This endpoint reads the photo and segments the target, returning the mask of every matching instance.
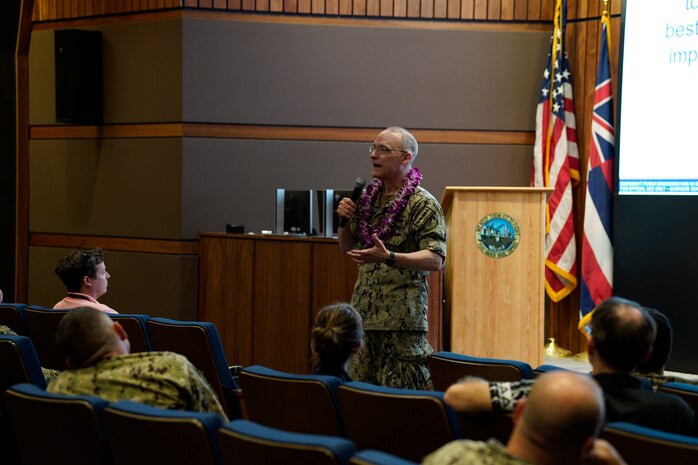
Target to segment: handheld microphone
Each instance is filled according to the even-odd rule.
[[[366,185],[366,181],[362,178],[358,177],[355,182],[355,184],[351,196],[351,200],[355,203],[358,201],[363,189]],[[347,218],[341,217],[339,221],[339,226],[343,228],[347,223]]]

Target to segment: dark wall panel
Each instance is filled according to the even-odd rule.
[[[321,189],[332,188],[351,189],[357,175],[370,179],[369,155],[367,149],[370,142],[282,141],[205,139],[192,138],[184,140],[183,171],[183,223],[184,237],[195,237],[200,232],[224,231],[226,223],[244,224],[247,231],[274,230],[275,189]],[[532,146],[519,146],[422,144],[415,164],[424,174],[423,186],[439,200],[446,185],[526,186],[529,182]]]
[[[98,30],[102,32],[103,62],[103,115],[105,124],[124,123],[145,123],[182,121],[182,50],[181,21],[170,20],[147,22],[122,23],[97,27],[85,27],[84,30]],[[29,58],[30,72],[30,125],[55,124],[55,88],[54,31],[33,31]]]
[[[171,239],[181,239],[181,139],[126,139],[32,140],[30,146],[30,204],[30,231],[37,232]]]
[[[198,257],[110,251],[105,251],[105,264],[110,275],[108,292],[99,300],[122,313],[143,313],[155,316],[188,320],[196,319],[198,279]],[[30,247],[29,298],[27,303],[50,307],[65,296],[65,288],[53,271],[58,261],[69,253],[71,249],[42,247]]]
[[[694,213],[698,207],[698,198],[691,196],[616,196],[614,207],[614,293],[637,301],[646,306],[655,308],[666,314],[671,320],[674,332],[674,347],[667,369],[677,371],[692,373],[698,372],[698,348],[695,343],[695,329],[698,325],[698,306],[695,298],[696,264],[698,260],[698,246],[693,235],[698,228],[698,218]]]
[[[323,126],[378,127],[393,124],[414,128],[514,130],[533,130],[536,103],[549,39],[549,32],[521,32],[390,28],[216,21],[186,19],[184,23],[183,72],[185,121]]]

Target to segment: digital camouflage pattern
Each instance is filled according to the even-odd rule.
[[[59,370],[43,368],[42,366],[42,371],[47,382],[47,383],[51,381],[60,374]],[[0,325],[0,335],[17,335],[17,333],[7,326],[3,325]]]
[[[450,442],[424,458],[421,465],[532,465],[531,463],[517,458],[510,454],[500,442],[495,439],[490,439],[486,442],[468,440],[459,440]]]
[[[428,304],[427,271],[412,270],[383,264],[361,264],[351,303],[362,316],[365,330],[365,346],[352,360],[349,367],[353,379],[391,387],[422,389],[428,388],[430,379],[426,358],[433,352],[426,338]],[[437,200],[425,189],[418,187],[410,198],[402,216],[398,218],[393,236],[384,241],[386,248],[397,253],[408,253],[426,249],[446,257],[446,225],[443,212]],[[386,214],[391,198],[381,206],[378,199],[373,206],[374,211],[372,226],[377,226]],[[351,228],[355,236],[361,215],[358,210],[352,217]]]
[[[364,348],[355,355],[350,363],[349,368],[352,379],[388,387],[415,389],[430,389],[430,374],[428,369],[427,358],[432,353],[432,349],[427,340],[424,332],[418,331],[371,331],[369,337],[365,337]]]
[[[212,388],[202,375],[184,356],[170,352],[144,352],[105,358],[92,366],[74,370],[65,370],[48,385],[47,391],[59,394],[95,396],[111,402],[122,400],[130,400],[161,408],[216,413],[220,415],[227,421],[226,415]]]
[[[359,276],[356,283],[351,303],[359,312],[363,318],[365,330],[412,330],[427,331],[427,314],[428,302],[427,283],[428,271],[411,270],[382,264],[361,264],[359,268]],[[419,187],[411,197],[402,215],[398,220],[393,236],[385,240],[386,248],[397,253],[407,253],[427,249],[446,257],[446,225],[442,209],[437,200],[425,189]],[[388,200],[382,207],[374,204],[373,226],[377,226],[387,212]],[[362,215],[357,211],[352,218],[352,231],[356,235],[358,219]]]

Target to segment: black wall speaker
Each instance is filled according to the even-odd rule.
[[[100,31],[70,30],[56,30],[54,34],[55,54],[56,121],[65,123],[86,124],[100,124],[102,120],[102,44]]]

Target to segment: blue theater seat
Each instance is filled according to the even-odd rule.
[[[240,374],[240,381],[247,419],[270,427],[302,433],[342,436],[343,432],[336,394],[338,386],[342,384],[341,379],[331,376],[287,373],[256,365],[244,368]]]
[[[105,431],[112,450],[113,465],[149,465],[156,464],[179,465],[216,465],[221,463],[217,442],[216,433],[224,422],[218,414],[163,409],[129,401],[120,401],[107,406],[104,410]]]
[[[98,398],[83,396],[69,396],[48,393],[33,384],[17,384],[6,390],[5,401],[15,439],[23,465],[69,464],[78,465],[110,465],[109,458],[101,420],[101,412],[108,402]]]
[[[489,381],[516,381],[531,378],[533,374],[531,366],[524,362],[514,360],[478,357],[470,356],[452,352],[441,351],[429,355],[428,362],[433,384],[435,390],[443,391],[463,377],[468,376],[480,377]]]
[[[655,465],[659,463],[670,464],[698,464],[698,438],[669,433],[628,423],[619,422],[608,424],[603,430],[600,437],[609,441],[618,451],[628,464],[637,465]]]
[[[410,460],[419,462],[427,454],[460,436],[455,412],[443,402],[443,393],[433,391],[387,388],[360,382],[351,382],[339,386],[337,393],[343,418],[345,430],[348,438],[353,441],[359,450],[376,449]]]
[[[349,458],[357,451],[354,444],[345,438],[323,435],[308,434],[291,432],[264,426],[248,420],[235,420],[225,425],[219,432],[219,443],[223,460],[225,464],[244,465],[312,464],[317,465],[342,465],[348,463]]]

